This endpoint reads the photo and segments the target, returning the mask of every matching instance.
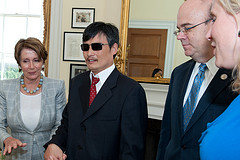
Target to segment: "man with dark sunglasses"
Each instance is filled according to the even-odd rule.
[[[182,5],[179,10],[177,18],[177,29],[174,33],[181,42],[185,52],[185,55],[192,58],[188,61],[175,68],[171,76],[171,80],[166,101],[160,136],[157,156],[156,160],[199,160],[199,138],[201,137],[201,133],[206,129],[207,123],[211,122],[220,115],[237,95],[232,92],[230,87],[231,81],[231,70],[218,69],[215,65],[215,58],[213,54],[213,50],[209,41],[205,38],[208,28],[208,26],[212,21],[210,13],[211,0],[187,0]]]
[[[52,138],[45,146],[47,149],[44,155],[45,159],[65,159],[66,157],[71,160],[144,160],[145,142],[147,123],[147,106],[145,93],[142,87],[135,81],[120,73],[116,68],[113,61],[118,49],[119,41],[119,36],[118,29],[112,24],[100,22],[94,22],[87,27],[83,34],[83,43],[81,46],[86,63],[90,71],[78,75],[71,80],[70,85],[68,103],[64,111],[61,125]]]

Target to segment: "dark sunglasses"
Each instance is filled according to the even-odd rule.
[[[81,44],[81,47],[82,51],[88,51],[90,49],[90,45],[91,45],[92,50],[97,51],[102,50],[102,46],[104,45],[108,45],[109,44],[97,43],[91,43],[93,44]]]

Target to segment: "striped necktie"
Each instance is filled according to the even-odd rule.
[[[183,123],[184,131],[185,131],[192,116],[196,107],[196,104],[199,92],[200,89],[205,76],[204,75],[205,71],[207,67],[206,64],[200,64],[199,66],[199,70],[196,76],[195,76],[193,84],[187,99],[185,104],[183,108]]]

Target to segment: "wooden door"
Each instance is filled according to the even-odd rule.
[[[127,72],[129,76],[138,77],[151,77],[152,73],[155,68],[160,68],[163,72],[164,70],[165,56],[166,49],[167,33],[167,29],[145,29],[129,28],[128,31],[128,45],[130,45],[127,58]]]

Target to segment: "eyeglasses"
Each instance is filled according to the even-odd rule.
[[[186,33],[190,30],[202,24],[207,23],[212,20],[214,19],[212,18],[209,19],[205,21],[195,25],[191,27],[186,27],[188,28],[185,27],[181,29],[176,30],[174,33],[176,36],[181,32],[182,33]]]
[[[102,46],[104,45],[108,45],[109,44],[97,43],[91,43],[93,44],[81,44],[81,47],[82,51],[88,51],[90,49],[90,45],[91,45],[92,50],[97,51],[102,50]]]

